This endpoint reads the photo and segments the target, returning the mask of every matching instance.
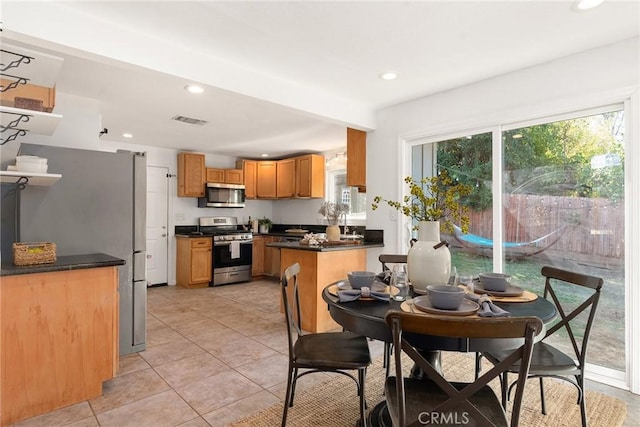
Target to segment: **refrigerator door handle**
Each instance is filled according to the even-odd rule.
[[[146,251],[135,251],[133,254],[133,282],[142,281],[146,281]]]

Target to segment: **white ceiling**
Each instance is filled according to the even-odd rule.
[[[256,157],[265,152],[275,156],[312,151],[328,151],[345,147],[346,126],[367,130],[375,129],[375,111],[384,107],[464,85],[640,35],[640,2],[609,0],[596,9],[576,13],[572,2],[559,1],[283,2],[147,1],[2,2],[3,37],[66,58],[56,85],[59,92],[98,100],[109,139],[146,145],[212,152],[231,156]],[[178,114],[208,121],[203,127],[170,120]],[[184,85],[195,82],[205,85],[205,93],[195,96],[184,91]],[[389,69],[400,74],[396,81],[382,81],[377,75]],[[132,132],[133,140],[121,138],[122,132]]]

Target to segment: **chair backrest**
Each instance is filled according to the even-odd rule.
[[[495,425],[492,421],[467,400],[484,387],[489,382],[510,368],[515,363],[520,361],[519,378],[527,378],[535,337],[543,328],[541,320],[535,317],[511,317],[493,318],[461,317],[431,317],[427,318],[423,315],[394,310],[390,310],[384,318],[391,329],[395,348],[403,350],[394,353],[396,377],[401,379],[403,375],[402,360],[402,352],[406,353],[423,371],[429,379],[439,387],[448,397],[436,406],[429,409],[432,414],[447,414],[454,410],[466,412],[470,418],[475,420],[477,425]],[[509,343],[519,346],[509,356],[461,390],[457,389],[444,378],[412,345],[415,334],[432,336],[469,339],[485,339],[484,343],[490,343],[486,339],[496,339],[493,343],[499,347],[500,343],[497,339],[510,339]],[[518,424],[525,381],[518,381],[512,409],[511,426],[517,426]],[[401,426],[406,425],[404,380],[396,381],[396,393],[398,400],[399,415],[397,414]]]
[[[378,256],[382,266],[382,271],[384,272],[390,270],[387,264],[407,264],[407,255],[395,254],[382,254]]]
[[[600,296],[600,291],[603,285],[603,279],[598,277],[577,273],[548,266],[544,266],[540,272],[545,278],[544,298],[551,298],[560,316],[560,320],[550,328],[547,331],[545,338],[553,334],[562,328],[566,330],[573,347],[576,358],[580,364],[580,368],[584,370],[584,362],[586,355],[588,341]],[[594,291],[584,301],[571,311],[567,312],[565,311],[567,304],[563,302],[557,288],[560,283],[580,286]],[[587,313],[587,319],[584,327],[577,327],[575,323],[570,322],[583,312]],[[582,333],[582,342],[579,347],[576,338],[576,330]],[[572,299],[575,299],[575,295],[572,295]]]
[[[293,355],[293,345],[298,336],[302,335],[301,320],[298,286],[298,275],[300,271],[300,265],[296,263],[286,268],[281,279],[281,286],[282,300],[287,328],[289,355]]]

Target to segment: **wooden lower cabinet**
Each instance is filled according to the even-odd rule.
[[[212,279],[212,237],[200,237],[192,238],[185,236],[176,236],[177,244],[177,257],[176,280],[177,285],[188,288],[200,288],[209,286]]]
[[[100,396],[103,382],[115,377],[118,366],[118,267],[96,268],[5,276],[0,281],[1,368],[0,383],[0,425],[5,425]]]
[[[265,269],[264,261],[265,255],[265,243],[266,237],[262,236],[258,236],[254,235],[252,243],[252,276],[254,277],[263,276]]]
[[[280,249],[265,246],[270,243],[279,242],[282,238],[275,236],[258,236],[254,235],[253,239],[252,268],[252,277],[271,277],[279,279],[280,277]]]
[[[321,294],[324,288],[330,284],[339,280],[345,279],[350,271],[366,270],[366,249],[353,249],[334,251],[313,251],[283,248],[281,252],[281,271],[298,262],[301,268],[298,280],[302,318],[302,329],[312,332],[323,332],[335,329],[340,327],[331,317]]]

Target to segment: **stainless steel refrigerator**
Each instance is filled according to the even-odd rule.
[[[120,356],[145,349],[146,331],[146,159],[144,154],[122,151],[114,153],[30,144],[22,144],[18,153],[48,158],[49,172],[62,174],[62,178],[50,187],[27,186],[19,195],[17,222],[18,238],[22,241],[45,241],[57,243],[57,255],[70,255],[100,252],[124,259],[127,263],[119,268],[119,340]]]

